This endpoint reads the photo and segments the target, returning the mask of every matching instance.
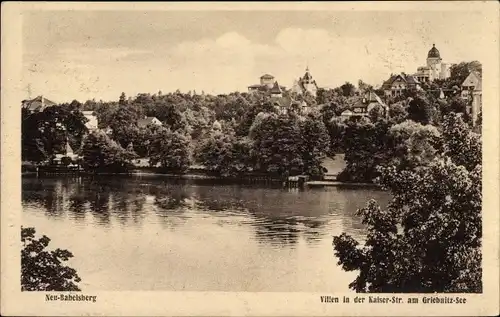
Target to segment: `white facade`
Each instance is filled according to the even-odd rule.
[[[98,120],[93,111],[82,111],[82,112],[84,116],[88,121],[85,124],[89,131],[93,131],[98,129]]]

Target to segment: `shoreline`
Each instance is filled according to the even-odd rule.
[[[159,176],[173,179],[200,180],[212,180],[242,182],[253,182],[251,181],[267,183],[281,183],[285,184],[288,181],[283,181],[282,179],[274,178],[263,175],[259,176],[227,177],[211,175],[194,174],[190,173],[184,174],[177,174],[153,172],[146,172],[135,170],[128,173],[85,173],[87,172],[79,173],[55,173],[43,174],[38,177],[70,176],[82,177],[103,176],[128,176],[151,177],[155,177]],[[305,182],[303,187],[312,188],[335,187],[346,187],[369,188],[379,188],[378,184],[370,183],[357,183],[343,182],[335,180],[314,180]],[[33,171],[21,172],[21,176],[37,176],[38,172]]]

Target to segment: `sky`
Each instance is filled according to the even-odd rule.
[[[171,92],[178,89],[183,92],[228,93],[234,91],[247,91],[247,86],[258,83],[261,75],[267,73],[272,74],[280,84],[288,87],[309,68],[319,87],[335,88],[347,81],[357,84],[359,79],[378,87],[392,73],[414,73],[418,66],[425,65],[427,53],[434,43],[438,48],[445,63],[480,60],[484,39],[480,36],[488,26],[480,12],[403,11],[173,11],[31,11],[23,14],[23,46],[22,83],[26,90],[26,98],[41,95],[56,102],[83,101],[90,99],[117,100],[122,91],[131,96],[141,93]]]

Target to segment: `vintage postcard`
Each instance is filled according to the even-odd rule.
[[[424,316],[483,316],[499,314],[499,7],[497,2],[392,2],[352,2],[108,3],[2,3],[1,174],[1,314],[9,316]]]

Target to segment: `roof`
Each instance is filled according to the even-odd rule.
[[[66,148],[66,154],[73,153],[73,151],[71,147],[67,141],[66,145],[65,150]]]
[[[27,100],[23,101],[23,107],[31,111],[43,111],[45,108],[57,105],[56,103],[43,97],[44,96],[39,96],[31,100]]]
[[[476,71],[471,71],[467,77],[462,84],[462,87],[475,87],[475,90],[481,90],[482,88],[482,82],[481,75]]]
[[[375,103],[380,105],[385,108],[387,108],[387,106],[377,94],[372,91],[369,91],[362,96],[357,96],[350,98],[349,103],[350,103],[350,107],[351,109],[360,108],[366,108],[371,104]]]
[[[262,79],[274,79],[274,76],[273,76],[269,74],[265,74],[260,77]]]
[[[293,101],[290,97],[286,96],[284,97],[271,97],[270,100],[271,101],[273,105],[277,105],[281,107],[289,107],[292,105],[292,101]]]
[[[433,44],[433,47],[429,50],[428,54],[428,58],[440,58],[440,54],[439,50],[435,47],[435,44]]]
[[[277,81],[275,81],[274,85],[271,89],[270,92],[273,94],[281,94],[282,92],[282,91]]]
[[[304,74],[303,79],[310,79],[308,80],[312,79],[312,76],[310,74],[308,66],[306,69],[306,73]]]
[[[420,82],[413,76],[409,75],[405,78],[407,82],[407,83],[412,84],[420,84]]]
[[[153,123],[156,120],[160,121],[155,117],[145,117],[147,118],[140,119],[137,121],[137,125],[140,127],[144,127],[149,125]]]
[[[405,82],[411,85],[414,84],[420,84],[420,83],[414,76],[403,74],[397,74],[395,75],[391,75],[391,76],[388,80],[383,83],[382,88],[390,88],[395,81],[399,78],[400,78]]]
[[[94,116],[95,114],[95,112],[93,111],[81,111],[84,116]]]

